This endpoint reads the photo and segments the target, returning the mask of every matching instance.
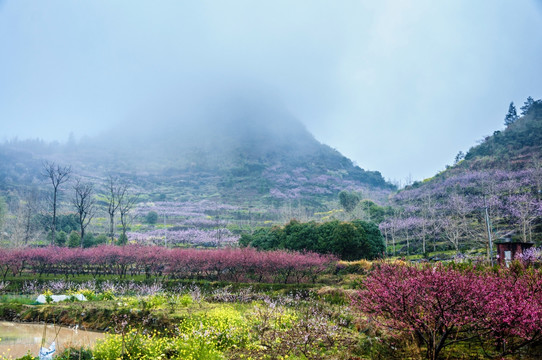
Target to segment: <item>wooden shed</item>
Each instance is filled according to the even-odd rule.
[[[524,250],[531,248],[535,243],[513,241],[509,238],[506,238],[494,243],[497,245],[498,262],[500,265],[504,265],[508,267],[510,262],[519,254],[522,254]]]

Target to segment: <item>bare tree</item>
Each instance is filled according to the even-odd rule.
[[[309,210],[305,207],[303,207],[298,203],[296,204],[292,201],[291,201],[284,204],[280,209],[280,213],[281,222],[286,223],[293,219],[295,219],[301,222],[306,222],[310,220]]]
[[[12,214],[14,215],[10,220],[10,246],[18,247],[21,246],[26,246],[38,238],[40,234],[36,229],[35,223],[33,221],[34,210],[29,203],[25,202],[25,200],[19,200]]]
[[[459,194],[452,194],[449,198],[447,203],[445,204],[446,208],[440,219],[440,224],[442,231],[442,236],[447,240],[452,243],[456,252],[459,254],[460,242],[471,234],[469,227],[469,223],[470,221],[469,216],[472,211],[473,204],[469,202],[467,198]]]
[[[23,243],[26,247],[30,241],[35,230],[35,225],[33,221],[34,215],[38,212],[40,207],[38,192],[35,188],[30,190],[25,192],[22,197],[22,202],[19,206],[21,207],[20,214],[22,222],[24,229]]]
[[[126,232],[131,219],[130,220],[129,214],[135,205],[137,201],[138,197],[137,195],[128,195],[126,192],[122,199],[119,203],[119,208],[120,218],[122,229],[122,234],[119,243],[124,244],[127,240]]]
[[[439,226],[440,224],[437,220],[437,215],[438,211],[436,202],[430,193],[424,195],[422,200],[421,207],[421,217],[425,220],[422,225],[421,231],[419,235],[422,239],[422,250],[425,255],[428,252],[427,249],[428,244],[427,243],[428,237],[432,237],[433,241],[433,251],[436,251],[435,234],[440,231]]]
[[[128,188],[129,187],[125,184],[120,183],[119,177],[114,177],[110,175],[107,180],[107,189],[106,198],[108,206],[108,212],[110,220],[110,225],[109,234],[111,239],[111,243],[115,242],[114,241],[115,215],[119,209],[124,200]]]
[[[81,247],[83,247],[84,237],[86,228],[94,216],[95,202],[93,195],[93,188],[92,184],[82,183],[78,178],[74,187],[75,192],[72,201],[78,215],[80,227],[81,243]]]
[[[51,240],[51,244],[54,244],[56,233],[56,218],[58,197],[58,193],[60,189],[61,185],[68,181],[71,174],[71,166],[61,166],[52,162],[46,161],[43,166],[42,176],[50,180],[53,187],[53,191],[52,204],[53,208],[52,225],[51,232],[52,236]]]

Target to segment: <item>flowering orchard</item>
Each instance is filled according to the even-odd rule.
[[[520,242],[534,241],[540,238],[542,213],[542,169],[539,165],[526,170],[514,171],[493,170],[479,171],[470,171],[445,178],[436,178],[427,183],[414,185],[394,195],[395,212],[379,225],[392,254],[396,254],[400,246],[406,255],[414,253],[425,253],[431,250],[436,251],[437,244],[444,244],[458,252],[468,246],[486,246],[488,239],[486,219],[495,238],[514,234]]]
[[[143,246],[131,245],[122,247],[107,245],[86,249],[53,247],[43,248],[0,249],[0,270],[4,279],[8,276],[15,277],[27,272],[41,276],[49,274],[71,276],[89,274],[95,277],[107,275],[115,275],[121,277],[144,274],[147,278],[160,276],[170,278],[204,279],[221,281],[244,282],[264,282],[301,283],[314,281],[317,276],[331,267],[336,263],[336,257],[318,254],[280,251],[261,252],[251,248],[239,249],[228,248],[203,250],[193,249],[166,248],[158,246]]]
[[[155,229],[153,225],[150,230],[127,232],[128,241],[141,245],[172,244],[179,244],[212,247],[218,247],[238,242],[239,236],[233,234],[227,227],[228,223],[223,217],[231,218],[234,212],[241,211],[238,207],[209,201],[191,202],[162,202],[139,204],[134,210],[134,216],[144,218],[150,213],[154,212],[159,219],[164,222],[164,229]]]
[[[373,198],[386,199],[389,193],[384,183],[379,180],[380,175],[371,174],[371,172],[364,172],[362,176],[367,176],[367,183],[376,182],[369,186],[359,181],[345,178],[346,172],[334,172],[330,171],[326,174],[317,175],[311,173],[310,169],[302,167],[291,169],[285,168],[279,165],[275,165],[262,172],[263,177],[268,183],[270,187],[268,196],[273,199],[282,200],[293,200],[307,198],[315,195],[333,197],[339,192],[343,190],[361,192]]]
[[[210,230],[202,230],[194,228],[189,229],[175,230],[165,230],[161,229],[148,231],[143,233],[133,232],[127,232],[128,239],[131,241],[141,245],[168,244],[182,244],[198,246],[206,246],[219,247],[219,246],[235,244],[239,240],[239,236],[232,234],[231,231],[226,228],[221,228]]]
[[[154,211],[163,216],[182,219],[191,219],[195,218],[204,219],[210,215],[214,215],[223,211],[232,211],[240,209],[236,206],[208,201],[190,202],[174,202],[162,201],[149,204],[139,204],[136,208],[134,212],[136,216],[144,217],[149,211]]]
[[[353,299],[353,304],[374,323],[380,326],[382,330],[398,337],[406,333],[412,334],[421,350],[425,352],[427,359],[437,359],[442,350],[450,344],[462,341],[475,341],[486,347],[485,351],[496,356],[504,356],[528,345],[542,341],[542,274],[539,270],[529,269],[520,271],[504,269],[490,273],[453,270],[442,265],[418,267],[394,264],[381,264],[372,271],[363,283],[363,287]]]

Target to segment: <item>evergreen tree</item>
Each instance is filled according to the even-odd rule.
[[[81,243],[81,239],[80,235],[76,231],[72,231],[69,236],[68,239],[68,247],[72,248],[79,247]]]
[[[282,227],[264,228],[257,229],[251,234],[243,234],[239,242],[242,247],[248,246],[263,250],[284,249],[299,251],[312,251],[324,254],[333,254],[344,260],[374,259],[380,257],[385,251],[384,239],[377,225],[360,220],[355,220],[351,222],[341,222],[336,220],[319,224],[315,222],[301,223],[295,219]]]
[[[508,126],[514,123],[518,118],[516,108],[513,102],[511,102],[509,106],[509,109],[504,121],[505,126]]]
[[[117,244],[120,245],[126,245],[128,243],[128,239],[126,234],[122,233],[119,237],[117,241]]]
[[[358,193],[345,191],[341,191],[339,194],[339,200],[340,204],[343,208],[343,209],[349,213],[353,211],[356,207],[360,201],[361,199],[360,195]]]
[[[57,232],[56,235],[56,239],[55,241],[56,245],[60,246],[64,246],[66,244],[68,237],[65,231],[60,230],[62,231]]]
[[[152,225],[156,224],[158,220],[158,214],[154,211],[149,211],[145,217],[145,222]]]
[[[522,107],[520,108],[521,112],[522,117],[523,116],[527,114],[531,108],[535,103],[534,99],[530,96],[529,96]]]
[[[465,154],[461,151],[459,151],[455,158],[454,163],[454,165],[458,164],[461,160],[465,159]]]

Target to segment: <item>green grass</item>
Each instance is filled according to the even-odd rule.
[[[32,305],[36,305],[35,296],[25,295],[1,295],[0,298],[0,303],[7,304],[15,304]]]

